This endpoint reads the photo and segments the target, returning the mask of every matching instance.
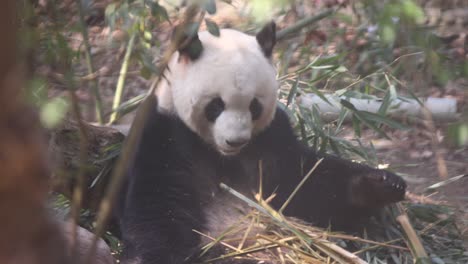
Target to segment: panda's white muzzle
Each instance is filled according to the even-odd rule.
[[[248,113],[225,112],[219,116],[215,123],[213,127],[213,135],[216,149],[222,154],[225,155],[230,156],[238,154],[241,150],[244,147],[248,144],[251,138],[252,132],[252,122],[250,114]]]

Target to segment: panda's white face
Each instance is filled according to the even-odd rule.
[[[237,31],[225,29],[221,31],[220,37],[216,37],[206,32],[199,33],[199,38],[203,46],[203,51],[200,57],[195,60],[190,60],[179,55],[175,56],[170,65],[169,85],[162,85],[158,94],[161,107],[174,112],[195,132],[206,142],[213,146],[223,155],[236,155],[257,134],[270,124],[275,114],[278,83],[276,79],[276,73],[274,68],[263,52],[256,38]]]

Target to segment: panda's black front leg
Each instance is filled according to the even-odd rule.
[[[312,168],[320,159],[320,163],[312,175],[316,175],[323,179],[312,179],[312,181],[331,188],[336,185],[336,188],[328,190],[330,193],[339,192],[343,192],[348,203],[356,207],[369,208],[378,208],[404,199],[406,188],[406,184],[403,179],[390,171],[378,169],[362,164],[357,163],[334,156],[328,155],[319,155],[309,149],[302,153],[304,163],[302,175],[310,168]]]
[[[141,140],[129,171],[126,185],[116,212],[122,234],[123,246],[122,263],[131,264],[182,264],[196,250],[200,238],[192,229],[200,230],[203,219],[201,204],[197,192],[194,187],[194,181],[188,160],[178,148],[178,143],[173,139],[175,130],[179,123],[173,116],[157,112],[155,104],[144,127]]]
[[[385,170],[369,169],[364,169],[363,167],[362,172],[357,173],[351,177],[349,195],[352,205],[359,207],[378,208],[404,199],[406,188],[406,182],[400,177],[391,172]]]
[[[127,195],[126,207],[120,223],[123,235],[122,239],[124,244],[122,263],[133,264],[178,264],[187,263],[188,258],[195,253],[200,242],[200,238],[193,230],[201,230],[202,215],[200,205],[188,186],[189,182],[179,175],[166,174],[156,178],[166,179],[164,184],[144,177],[131,183],[132,187]],[[152,175],[154,180],[156,175]]]
[[[301,181],[320,160],[320,162],[305,183],[286,208],[284,214],[301,218],[323,227],[330,227],[335,230],[353,231],[360,228],[368,219],[377,210],[388,204],[402,200],[405,193],[406,185],[403,179],[390,172],[373,168],[337,157],[326,155],[319,155],[314,151],[298,141],[290,125],[287,115],[281,110],[277,108],[277,114],[269,129],[260,135],[256,143],[257,148],[264,150],[267,167],[265,171],[268,176],[264,182],[266,191],[277,193],[272,205],[278,208],[281,207]]]
[[[321,227],[330,227],[334,230],[347,231],[360,231],[372,215],[385,206],[404,199],[406,184],[402,178],[388,171],[376,169],[362,164],[358,164],[341,158],[330,156],[320,156],[309,150],[303,152],[302,157],[295,156],[299,162],[292,159],[296,154],[290,153],[287,158],[289,166],[301,167],[301,170],[293,170],[294,176],[284,170],[283,177],[288,177],[288,181],[281,177],[279,185],[287,188],[278,188],[282,202],[286,198],[285,194],[289,195],[296,186],[315,164],[319,164],[315,169],[292,201],[285,213],[303,218]]]

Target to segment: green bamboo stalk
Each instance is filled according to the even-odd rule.
[[[80,21],[80,27],[81,33],[83,37],[83,43],[85,47],[85,58],[88,71],[89,74],[93,74],[94,70],[92,58],[91,53],[91,47],[89,41],[89,37],[87,29],[85,25],[83,6],[82,5],[81,0],[77,0],[78,9],[79,13]],[[96,118],[98,123],[101,124],[103,123],[103,113],[101,95],[100,97],[98,81],[94,78],[90,83],[92,92],[94,96],[95,105],[96,111]]]
[[[113,110],[117,109],[120,105],[122,100],[124,86],[128,70],[129,63],[130,57],[132,53],[135,40],[136,36],[136,32],[137,31],[133,32],[129,41],[127,47],[126,51],[120,72],[119,78],[117,84],[112,107]],[[117,119],[119,115],[119,111],[113,111],[113,112],[110,117],[109,124],[113,124]]]
[[[398,204],[398,208],[400,215],[396,217],[397,222],[401,225],[405,233],[407,239],[407,243],[411,251],[416,263],[427,264],[431,263],[430,259],[422,243],[420,238],[417,233],[414,229],[406,213],[401,204]]]
[[[304,184],[307,180],[312,174],[318,166],[323,160],[323,158],[319,160],[318,160],[312,168],[301,181],[296,187],[291,194],[278,211],[281,214],[283,214],[283,212],[287,206],[299,190]]]

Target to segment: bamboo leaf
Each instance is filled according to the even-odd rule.
[[[289,106],[295,96],[297,92],[298,85],[300,77],[300,75],[298,75],[294,83],[289,92],[287,97],[287,101],[286,106]]]
[[[166,9],[157,2],[156,2],[150,1],[152,2],[149,2],[151,13],[154,17],[156,17],[161,18],[166,21],[170,21],[168,13]]]
[[[208,18],[205,18],[205,21],[207,28],[209,32],[210,33],[215,36],[218,37],[220,36],[220,32],[219,28],[216,23],[212,20]]]
[[[213,0],[205,0],[204,4],[203,5],[203,9],[204,9],[211,15],[215,14],[216,12],[216,2]]]

